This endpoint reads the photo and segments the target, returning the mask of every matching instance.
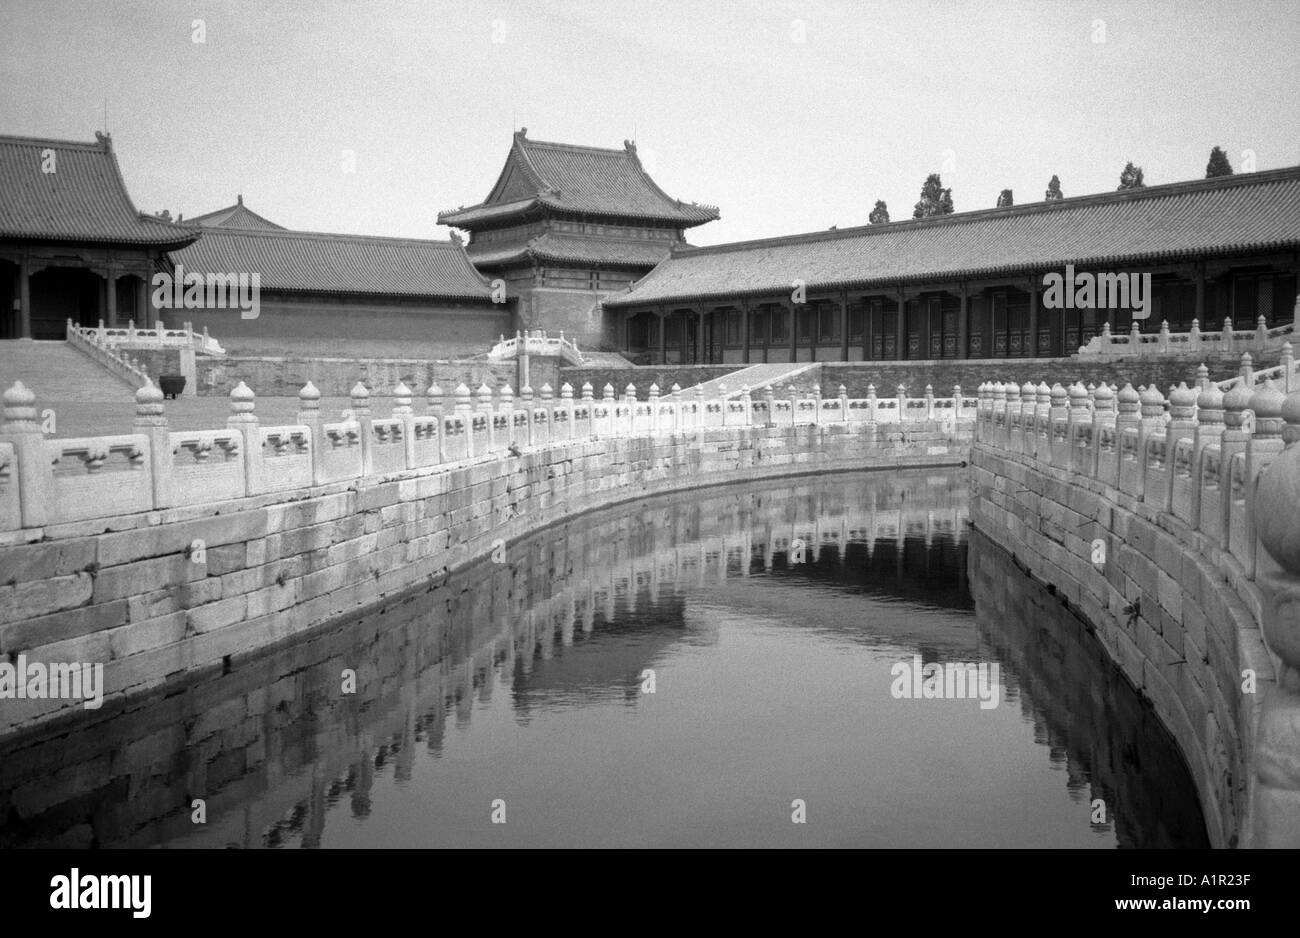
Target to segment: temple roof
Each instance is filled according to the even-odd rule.
[[[523,244],[495,247],[491,245],[469,245],[469,257],[480,268],[501,265],[519,261],[567,262],[636,268],[649,270],[669,255],[671,244],[665,241],[613,239],[594,236],[558,234],[547,232]]]
[[[97,141],[91,143],[0,135],[0,238],[9,239],[172,249],[189,243],[198,237],[198,232],[138,211],[128,194],[108,135],[97,134]]]
[[[1072,264],[1096,267],[1160,263],[1189,258],[1300,248],[1300,167],[1287,168],[906,221],[736,243],[677,250],[627,292],[609,296],[604,305],[615,307],[679,300],[763,295],[790,291],[792,282],[801,279],[809,289],[855,288],[1033,273]]]
[[[568,213],[630,219],[670,222],[679,227],[691,227],[719,218],[718,208],[673,200],[658,187],[642,167],[634,144],[626,140],[623,149],[610,149],[528,140],[525,128],[516,133],[505,165],[494,188],[485,201],[479,205],[439,213],[439,223],[471,230],[540,207]]]
[[[188,219],[188,224],[197,225],[204,227],[224,227],[269,230],[287,230],[250,210],[243,203],[242,194],[238,194],[237,203],[231,206]]]
[[[275,230],[217,227],[205,228],[199,241],[171,254],[172,261],[198,273],[259,273],[261,289],[289,292],[363,294],[479,300],[491,300],[490,282],[475,270],[458,238],[442,241]]]

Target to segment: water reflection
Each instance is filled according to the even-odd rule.
[[[0,844],[69,846],[826,845],[1200,845],[1205,836],[1185,772],[1161,730],[1080,629],[1052,622],[1030,585],[998,569],[1000,552],[981,549],[968,568],[964,474],[924,471],[853,474],[655,499],[592,515],[515,544],[504,564],[485,563],[414,596],[204,683],[50,739],[21,741],[0,754]],[[890,695],[890,666],[915,654],[927,661],[997,661],[1008,693],[1000,709],[982,711],[975,700],[895,700]],[[1091,798],[1105,797],[1115,823],[1091,823]],[[340,694],[343,670],[356,670],[357,693]],[[791,824],[792,800],[807,804],[808,824]],[[206,801],[206,824],[192,823],[195,798]],[[491,803],[505,805],[506,824],[491,824]]]

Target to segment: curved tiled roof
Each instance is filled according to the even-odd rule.
[[[658,187],[642,167],[634,144],[627,140],[622,150],[529,140],[525,129],[516,133],[505,167],[489,198],[479,205],[440,213],[439,223],[470,229],[505,215],[519,214],[540,205],[563,212],[618,218],[669,221],[686,228],[719,218],[718,208],[673,200]],[[518,170],[534,193],[525,198],[505,199],[502,186],[513,170]]]
[[[1300,248],[1300,167],[1282,169],[900,222],[676,251],[628,292],[611,296],[604,304],[613,307],[678,300],[788,292],[792,281],[803,280],[810,289],[872,286],[1029,273],[1066,265],[1129,265],[1226,254]]]
[[[668,242],[645,240],[622,240],[547,232],[522,245],[517,244],[498,248],[485,247],[477,250],[471,245],[469,251],[470,259],[479,267],[497,265],[525,259],[556,262],[577,262],[648,269],[653,267],[669,255],[671,248]]]
[[[268,230],[287,230],[281,226],[250,210],[243,204],[242,195],[237,195],[237,204],[188,219],[189,224],[204,227],[225,227]]]
[[[138,212],[129,197],[108,136],[99,134],[97,142],[89,143],[0,135],[0,239],[65,242],[164,248],[169,249],[193,242],[199,232]],[[53,172],[44,173],[45,151],[53,151]]]
[[[172,261],[198,273],[259,273],[261,289],[308,293],[370,294],[451,299],[491,300],[489,281],[476,272],[459,240],[441,241],[291,231],[206,227],[197,242],[171,255]]]

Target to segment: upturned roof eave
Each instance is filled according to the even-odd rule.
[[[164,252],[179,250],[189,246],[200,239],[201,231],[170,239],[130,239],[95,233],[18,232],[10,231],[0,231],[0,243],[16,243],[62,245],[78,245],[124,249],[154,250]]]

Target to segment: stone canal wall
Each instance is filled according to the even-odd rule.
[[[1211,841],[1218,846],[1297,846],[1300,842],[1300,622],[1300,551],[1296,534],[1300,496],[1300,394],[1269,382],[1262,385],[1180,387],[1166,400],[1157,389],[1107,388],[983,385],[972,460],[972,524],[1013,556],[1016,563],[1090,623],[1106,650],[1172,733],[1189,764],[1201,800]]]
[[[224,431],[168,432],[160,394],[151,385],[141,389],[135,434],[84,440],[44,440],[35,425],[36,403],[20,384],[5,394],[6,421],[0,441],[10,472],[0,493],[12,530],[0,532],[0,655],[10,662],[103,664],[104,714],[129,705],[128,699],[195,675],[220,670],[325,623],[359,614],[503,548],[505,543],[579,513],[650,494],[716,484],[824,471],[962,463],[969,453],[972,423],[960,401],[763,401],[621,402],[547,398],[519,407],[508,393],[473,400],[464,386],[445,414],[412,415],[409,399],[398,397],[393,417],[373,417],[365,388],[356,389],[352,412],[336,423],[322,422],[315,388],[304,388],[298,425],[261,428],[247,387],[232,392],[232,418]],[[0,733],[44,725],[81,714],[82,700],[0,700]]]

